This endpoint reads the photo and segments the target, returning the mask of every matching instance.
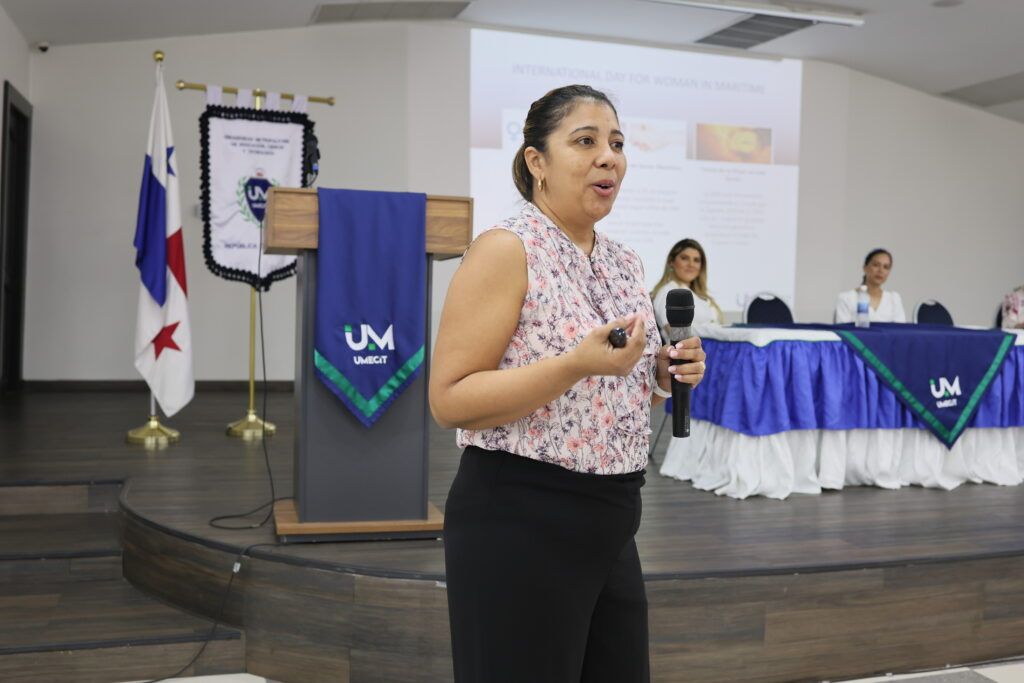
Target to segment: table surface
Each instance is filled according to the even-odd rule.
[[[782,327],[764,327],[726,326],[715,324],[700,324],[692,327],[697,336],[718,341],[751,343],[756,346],[762,346],[779,341],[832,342],[841,342],[842,340],[836,332],[824,326],[820,329],[813,329]],[[1015,346],[1024,346],[1024,330],[1003,330],[1004,332],[1012,334],[1016,337]],[[961,329],[970,329],[979,330],[992,328],[960,326]],[[851,329],[847,326],[836,326],[836,329]]]

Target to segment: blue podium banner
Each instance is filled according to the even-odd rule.
[[[319,232],[314,360],[317,376],[367,428],[373,425],[420,372],[425,359],[426,273],[425,217],[426,194],[319,189]]]

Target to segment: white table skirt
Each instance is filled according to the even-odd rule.
[[[869,485],[892,489],[913,485],[950,490],[966,482],[1018,485],[1024,481],[1024,427],[967,429],[950,450],[925,429],[868,430],[797,430],[757,437],[747,436],[702,420],[691,420],[691,436],[687,439],[672,439],[660,471],[662,475],[690,481],[697,488],[740,499],[755,495],[783,499],[792,493],[820,493],[822,489],[841,489],[845,486]]]

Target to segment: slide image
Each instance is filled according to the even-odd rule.
[[[741,163],[772,164],[772,150],[771,129],[719,124],[697,124],[696,159],[707,161],[720,161]]]

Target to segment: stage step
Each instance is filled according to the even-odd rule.
[[[53,482],[31,481],[8,481],[0,482],[0,515],[57,514],[96,512],[116,512],[118,508],[118,500],[122,484],[117,480],[71,480]]]
[[[113,513],[86,512],[62,514],[21,514],[0,516],[0,585],[32,579],[38,582],[69,582],[121,578],[120,515]]]
[[[174,674],[188,663],[211,634],[212,622],[179,611],[145,595],[122,579],[89,582],[45,583],[30,580],[0,583],[0,681],[7,683],[110,683],[117,681],[153,679]],[[245,670],[244,645],[239,631],[219,625],[203,655],[180,676],[195,676],[231,673]]]

